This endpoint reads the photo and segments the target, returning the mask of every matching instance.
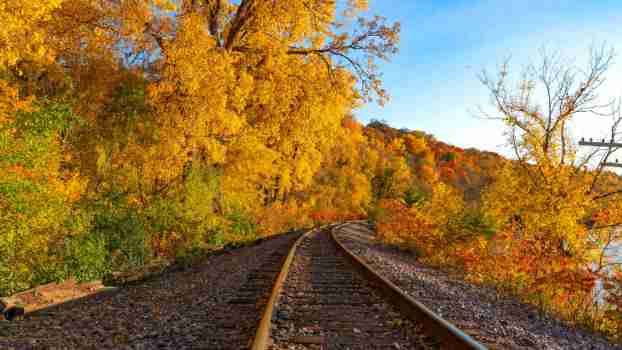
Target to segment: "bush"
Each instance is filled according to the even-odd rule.
[[[175,257],[183,257],[192,252],[202,251],[209,245],[222,245],[226,240],[224,233],[226,225],[224,219],[216,213],[216,204],[220,196],[219,187],[219,174],[212,169],[205,167],[193,167],[188,169],[183,183],[177,189],[174,196],[156,198],[145,210],[144,217],[151,239],[151,244],[156,255],[170,258]]]
[[[111,269],[123,269],[143,265],[152,255],[148,243],[150,240],[150,236],[145,227],[144,221],[137,210],[128,205],[126,196],[112,192],[105,195],[103,199],[97,202],[94,208],[95,213],[93,222],[92,235],[93,239],[104,242],[111,262]]]
[[[403,199],[405,203],[408,207],[417,206],[419,207],[423,205],[428,196],[426,193],[417,187],[412,187],[407,189],[403,195]]]
[[[111,272],[112,268],[106,240],[92,233],[86,235],[67,238],[65,243],[64,262],[66,276],[73,276],[80,282],[90,281],[102,278],[105,274]]]
[[[85,189],[85,182],[75,173],[63,168],[63,145],[61,135],[65,133],[77,119],[68,106],[60,104],[49,104],[44,101],[35,105],[31,111],[21,111],[15,114],[9,122],[0,126],[0,295],[11,294],[35,285],[65,278],[67,273],[63,258],[65,238],[88,232],[89,222],[80,213],[78,202]]]
[[[432,192],[427,200],[423,201],[418,205],[408,206],[405,201],[396,199],[384,199],[379,202],[375,218],[379,234],[385,242],[414,249],[419,252],[422,257],[431,263],[441,263],[446,261],[450,254],[451,247],[462,240],[464,236],[460,222],[464,214],[463,200],[457,193],[445,184],[439,182],[432,185]]]
[[[462,225],[464,229],[469,232],[473,233],[477,235],[481,234],[485,236],[487,239],[491,239],[494,234],[495,234],[496,230],[493,220],[487,217],[481,210],[477,209],[466,210],[462,220]]]
[[[229,222],[228,226],[230,231],[232,235],[233,241],[246,241],[251,240],[257,237],[257,226],[252,217],[241,210],[236,209],[229,213],[226,217]]]

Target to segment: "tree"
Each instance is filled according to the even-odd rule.
[[[569,127],[572,121],[582,116],[596,118],[605,115],[612,116],[611,141],[617,137],[621,116],[610,102],[601,103],[598,94],[613,59],[613,53],[603,48],[592,50],[588,65],[582,69],[564,63],[558,55],[542,51],[539,65],[525,68],[516,87],[510,86],[509,64],[501,65],[496,79],[484,72],[481,77],[482,83],[488,88],[498,116],[490,117],[502,121],[506,126],[508,140],[517,160],[505,165],[484,197],[485,209],[488,215],[494,219],[499,231],[490,246],[515,263],[507,265],[499,262],[510,281],[540,303],[550,303],[560,311],[567,314],[578,310],[561,305],[590,302],[595,279],[607,263],[602,259],[597,259],[606,247],[607,237],[614,233],[622,212],[609,200],[619,192],[605,192],[598,185],[603,173],[602,162],[592,171],[583,170],[598,155],[605,161],[614,152],[611,148],[599,149],[583,157],[579,156],[576,145],[570,136]],[[586,225],[592,215],[605,209],[612,215],[594,225]]]
[[[515,89],[510,86],[509,75],[509,66],[507,62],[500,67],[497,77],[493,78],[485,70],[480,77],[481,82],[489,90],[492,102],[500,116],[487,116],[493,119],[502,121],[507,127],[508,142],[520,163],[525,165],[532,162],[536,165],[537,171],[542,175],[545,167],[560,169],[566,166],[571,166],[579,170],[596,155],[590,154],[582,160],[577,157],[576,145],[572,141],[569,134],[570,121],[584,114],[596,117],[606,114],[613,103],[600,101],[598,93],[606,78],[606,73],[612,62],[615,53],[602,48],[592,50],[588,64],[583,68],[565,64],[559,54],[551,54],[541,49],[541,64],[526,66]],[[617,118],[612,125],[612,137],[614,137],[619,123]]]
[[[269,2],[246,0],[236,4],[226,1],[183,1],[174,27],[160,25],[165,18],[154,14],[144,31],[162,54],[159,78],[148,88],[158,119],[165,149],[183,148],[186,152],[165,152],[175,156],[168,159],[167,174],[154,174],[162,184],[175,180],[185,165],[199,158],[226,168],[223,186],[230,186],[232,192],[253,192],[261,186],[261,198],[248,198],[251,202],[262,201],[267,205],[309,185],[313,174],[320,167],[322,153],[330,149],[342,118],[350,108],[374,96],[382,101],[387,97],[381,87],[374,60],[387,58],[396,51],[399,25],[387,26],[382,18],[357,20],[354,33],[341,33],[339,28],[367,6],[365,1],[348,2],[344,16],[338,16],[336,2],[314,1]],[[253,166],[243,164],[247,159],[253,159]],[[255,163],[266,164],[259,168]],[[249,180],[240,182],[241,177]]]
[[[8,0],[0,2],[0,211],[0,220],[7,220],[0,230],[0,270],[17,277],[0,282],[0,290],[13,291],[62,277],[69,273],[96,276],[106,269],[139,265],[159,256],[169,258],[213,244],[236,240],[308,223],[314,210],[335,211],[330,217],[360,216],[370,200],[369,175],[357,173],[365,160],[346,153],[366,148],[361,130],[348,135],[346,122],[353,108],[372,101],[383,103],[387,98],[376,64],[396,54],[400,27],[377,16],[367,16],[367,0],[329,1],[197,0]],[[81,219],[78,227],[65,228],[72,215]],[[94,259],[90,261],[78,247],[83,243]],[[331,195],[330,205],[323,208],[317,203]],[[347,145],[338,145],[341,136],[350,138]],[[329,178],[339,178],[337,186],[325,181]],[[323,173],[323,164],[332,168]]]

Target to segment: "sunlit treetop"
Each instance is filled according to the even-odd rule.
[[[306,57],[315,56],[324,64],[326,69],[331,72],[341,67],[349,69],[359,79],[359,92],[366,101],[375,96],[381,102],[386,101],[386,93],[381,86],[376,64],[376,59],[387,59],[396,52],[399,39],[399,23],[388,25],[383,17],[357,17],[369,8],[367,1],[357,0],[341,1],[283,1],[271,2],[255,0],[232,1],[218,0],[186,0],[174,3],[167,1],[147,2],[131,2],[135,10],[126,9],[118,12],[126,15],[125,23],[135,23],[134,33],[146,36],[157,43],[162,54],[166,55],[166,45],[175,40],[177,31],[188,21],[205,31],[213,41],[213,49],[248,56],[265,57],[267,53],[279,53]],[[144,51],[136,50],[135,55],[143,55]],[[134,19],[129,18],[129,13],[134,13]],[[175,8],[175,13],[167,11]]]

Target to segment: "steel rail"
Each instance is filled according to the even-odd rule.
[[[289,269],[296,254],[297,249],[301,242],[309,235],[317,230],[321,230],[322,228],[311,229],[299,237],[291,247],[275,282],[268,301],[265,308],[250,349],[255,350],[267,350],[270,344],[270,332],[272,324],[272,318],[275,305],[289,272]]]
[[[394,305],[398,310],[404,313],[422,325],[426,334],[433,336],[440,344],[442,349],[456,349],[487,350],[487,347],[478,342],[449,322],[444,319],[410,296],[390,281],[380,275],[368,264],[347,248],[337,237],[335,231],[348,223],[344,223],[331,228],[330,232],[330,236],[335,244],[346,256],[352,263],[378,290],[384,294],[388,301]]]

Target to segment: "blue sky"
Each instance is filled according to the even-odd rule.
[[[564,57],[575,58],[578,64],[585,62],[591,45],[605,42],[617,50],[619,55],[609,74],[608,83],[604,88],[603,96],[622,96],[622,1],[595,0],[591,1],[550,0],[370,0],[370,11],[402,23],[400,52],[392,61],[381,65],[385,84],[392,97],[384,109],[372,104],[355,112],[363,123],[373,119],[383,119],[393,126],[421,130],[434,134],[438,139],[462,147],[474,147],[509,155],[503,135],[503,126],[495,122],[478,118],[478,106],[490,108],[488,95],[476,76],[484,69],[494,71],[497,64],[511,56],[510,66],[518,70],[525,64],[536,59],[540,48],[559,50]],[[572,127],[575,137],[600,137],[606,130],[606,120],[583,117]]]

